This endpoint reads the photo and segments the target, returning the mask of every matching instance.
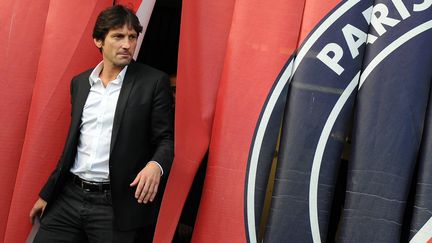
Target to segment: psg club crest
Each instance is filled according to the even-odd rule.
[[[257,237],[268,174],[282,121],[282,126],[275,186],[272,203],[265,241],[270,242],[288,242],[284,237],[290,234],[290,242],[325,242],[328,228],[328,221],[341,155],[344,148],[345,140],[352,130],[357,97],[364,92],[373,92],[373,84],[381,81],[382,75],[398,77],[405,75],[406,71],[399,68],[393,69],[395,63],[402,68],[405,62],[410,64],[411,51],[431,39],[432,33],[432,1],[408,1],[398,0],[376,1],[347,0],[342,2],[319,23],[302,44],[295,55],[290,58],[276,80],[264,106],[257,124],[250,150],[245,188],[245,208],[247,237],[249,242],[257,242]],[[417,75],[414,71],[407,78],[416,80]],[[416,56],[420,61],[423,56]],[[425,54],[430,55],[430,49]]]

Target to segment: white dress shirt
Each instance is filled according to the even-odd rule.
[[[115,80],[110,81],[105,88],[99,75],[103,67],[103,62],[100,62],[92,72],[89,78],[91,88],[82,113],[80,129],[80,134],[75,161],[70,171],[85,180],[101,182],[109,180],[109,158],[111,137],[115,110],[125,74],[127,69],[127,66],[120,72]]]

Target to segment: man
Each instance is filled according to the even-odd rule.
[[[172,101],[168,77],[161,72],[142,64],[135,63],[132,58],[137,42],[137,38],[142,29],[138,19],[132,11],[122,6],[116,5],[105,10],[98,16],[93,32],[94,43],[102,53],[103,61],[93,69],[80,74],[71,80],[71,124],[63,152],[57,166],[42,189],[30,215],[32,222],[37,215],[41,215],[41,226],[34,242],[151,242],[161,200],[162,193],[173,158],[173,132]]]

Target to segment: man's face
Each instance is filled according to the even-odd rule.
[[[108,65],[119,68],[122,68],[130,63],[133,57],[134,52],[137,44],[137,37],[138,35],[136,31],[130,28],[126,25],[122,26],[124,27],[109,30],[106,37],[104,41],[94,39],[95,44],[98,48],[102,48],[102,52],[103,56],[104,66]]]

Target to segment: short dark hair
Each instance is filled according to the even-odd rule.
[[[120,5],[115,5],[110,7],[109,7],[101,12],[98,16],[94,27],[92,37],[97,40],[101,40],[104,41],[108,33],[111,29],[115,29],[123,27],[124,25],[128,25],[128,27],[132,27],[138,34],[141,33],[143,28],[140,23],[138,18],[132,10],[124,6]]]

